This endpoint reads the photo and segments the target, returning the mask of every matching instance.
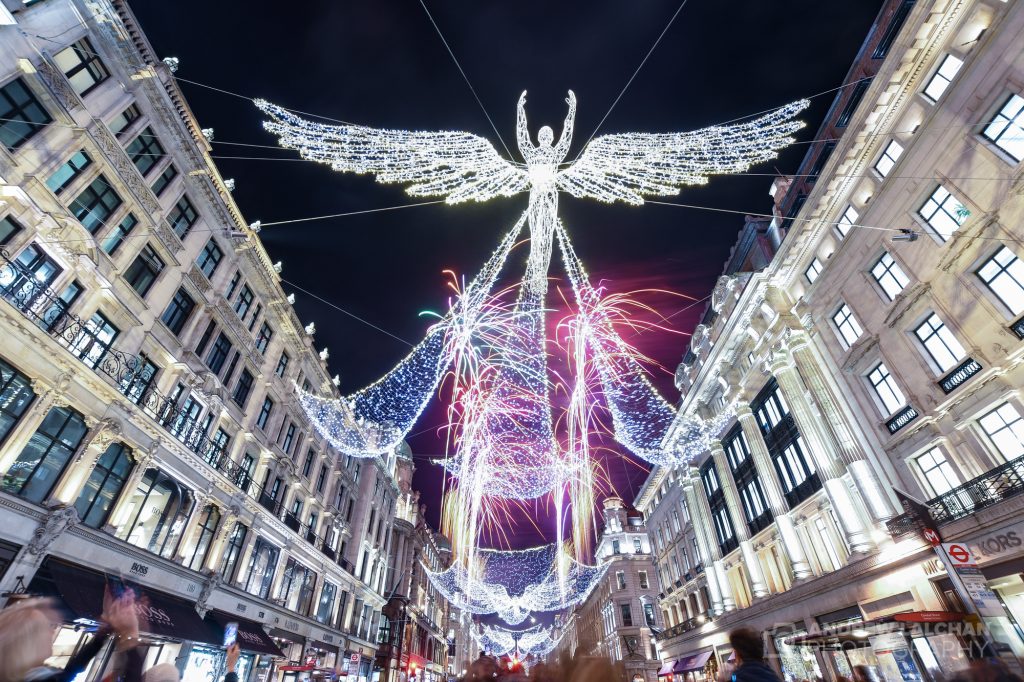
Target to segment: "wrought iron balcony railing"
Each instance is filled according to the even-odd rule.
[[[890,434],[894,434],[903,428],[919,416],[918,412],[913,406],[907,405],[885,422],[886,426]]]
[[[969,379],[981,371],[982,367],[977,361],[972,358],[968,358],[955,368],[937,382],[943,392],[948,394],[963,384]]]
[[[662,641],[674,638],[700,627],[706,623],[710,622],[714,619],[712,615],[711,612],[688,619],[654,634],[655,641]]]
[[[930,513],[934,520],[941,525],[966,517],[982,509],[1024,493],[1024,455],[1003,464],[964,484],[948,491],[927,502]],[[888,532],[894,537],[899,537],[916,531],[914,520],[906,513],[887,521]]]

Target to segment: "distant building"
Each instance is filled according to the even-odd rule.
[[[676,375],[681,415],[712,416],[733,405],[737,415],[687,469],[654,468],[634,503],[648,519],[662,585],[660,607],[668,626],[657,636],[667,669],[699,682],[712,679],[731,657],[727,633],[739,624],[762,630],[773,663],[788,680],[849,677],[853,665],[867,665],[885,682],[948,675],[966,666],[962,616],[975,599],[961,599],[937,554],[902,509],[897,488],[925,500],[945,539],[969,547],[992,594],[985,620],[1008,660],[1024,654],[1023,542],[1024,469],[1024,319],[1024,195],[1021,191],[1024,150],[1024,4],[982,0],[958,2],[893,0],[885,4],[798,175],[777,180],[772,189],[776,210],[765,232],[779,237],[770,261],[758,269],[738,244]]]
[[[595,551],[596,562],[608,565],[608,570],[586,600],[575,609],[574,633],[562,642],[560,649],[576,644],[570,655],[601,655],[610,657],[620,669],[626,682],[656,682],[660,665],[653,635],[664,625],[656,604],[659,585],[643,515],[634,509],[626,507],[621,499],[612,497],[603,502],[604,525]]]

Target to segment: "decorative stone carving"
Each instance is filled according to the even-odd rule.
[[[69,528],[79,523],[79,518],[74,506],[58,506],[50,510],[39,527],[34,531],[33,537],[25,548],[29,555],[40,556],[46,554],[53,543]]]
[[[50,61],[49,56],[45,56],[37,65],[37,72],[40,78],[63,107],[68,110],[84,107],[83,103],[66,78]]]
[[[716,312],[721,311],[730,294],[736,286],[736,279],[728,275],[723,275],[718,280],[712,293],[711,304],[712,309]]]
[[[200,617],[204,617],[210,609],[208,603],[215,590],[222,584],[222,579],[220,574],[215,571],[205,571],[205,576],[200,593],[196,601],[195,608]]]

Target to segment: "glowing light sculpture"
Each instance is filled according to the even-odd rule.
[[[523,630],[516,630],[485,624],[480,624],[479,629],[471,628],[470,632],[475,641],[486,651],[498,656],[503,656],[517,652],[525,656],[531,655],[538,656],[545,655],[554,649],[565,635],[566,629],[556,632],[555,626],[547,627],[539,625]]]

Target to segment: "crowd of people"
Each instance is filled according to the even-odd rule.
[[[172,663],[158,664],[144,671],[144,650],[140,636],[140,618],[135,595],[129,590],[116,597],[108,592],[104,598],[100,627],[88,643],[79,649],[62,668],[49,667],[45,662],[52,657],[55,632],[62,623],[61,613],[47,599],[25,599],[0,611],[0,682],[71,682],[85,671],[108,642],[113,639],[113,656],[104,673],[103,682],[180,682],[179,669]],[[474,682],[620,682],[624,672],[606,657],[583,656],[565,660],[560,664],[536,663],[527,671],[518,663],[504,667],[482,651],[466,672],[465,681]],[[720,673],[716,682],[784,682],[766,659],[764,642],[761,633],[749,628],[738,628],[728,634],[734,654],[731,661]],[[1022,682],[1021,678],[1013,674],[995,656],[975,656],[967,669],[950,676],[950,682]],[[240,682],[235,672],[240,653],[237,643],[227,649],[225,682]],[[850,679],[840,678],[837,682],[878,682],[865,666],[855,666]]]

